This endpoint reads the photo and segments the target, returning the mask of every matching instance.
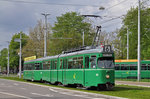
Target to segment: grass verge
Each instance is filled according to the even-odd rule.
[[[68,89],[81,91],[93,93],[102,94],[108,95],[121,97],[133,99],[149,99],[150,95],[149,92],[150,94],[150,88],[140,87],[133,86],[123,85],[116,85],[112,91],[103,91],[89,90],[85,90],[74,88],[62,87],[60,88],[63,88]],[[20,79],[17,77],[0,77],[2,79],[6,79],[19,81],[32,83],[37,84],[43,85],[56,87],[60,87],[60,86],[51,85],[43,83],[35,82],[31,82],[21,79]]]
[[[121,81],[137,81],[137,79],[129,79],[123,78],[125,79],[116,79],[114,80]],[[150,79],[141,79],[140,82],[150,82]]]

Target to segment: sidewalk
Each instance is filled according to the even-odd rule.
[[[141,82],[127,81],[115,81],[115,84],[118,85],[128,85],[135,86],[146,87],[150,87],[150,82]]]

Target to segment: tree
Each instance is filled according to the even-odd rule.
[[[5,48],[1,50],[0,53],[0,64],[1,68],[5,68],[3,69],[7,70],[7,58],[8,52],[7,48]]]
[[[19,33],[17,33],[14,35],[13,36],[9,46],[10,56],[10,68],[11,68],[16,72],[18,70],[19,64],[19,55],[18,55],[20,48],[20,43],[19,42],[15,42],[15,39],[20,39],[20,33],[21,33],[22,37],[22,47],[24,47],[26,45],[28,37],[25,33],[22,32]],[[22,61],[23,63],[23,58]]]
[[[45,27],[41,20],[39,20],[37,24],[34,28],[30,28],[29,33],[29,38],[27,43],[26,46],[23,47],[23,53],[25,59],[25,57],[36,56],[38,58],[43,57],[44,53],[44,27]],[[48,30],[47,39],[49,39],[50,35],[50,33],[51,27],[49,23],[48,25]],[[47,45],[50,45],[49,44],[49,40],[47,40]],[[50,47],[48,46],[47,46],[47,50],[48,48]],[[47,51],[48,54],[49,51],[48,49]]]
[[[127,28],[125,27],[128,27],[130,35],[129,33],[129,55],[130,59],[136,59],[137,57],[137,51],[138,29],[138,8],[131,8],[128,12],[126,16],[124,17],[123,21],[123,25],[118,35],[120,37],[121,41],[121,45],[125,45],[123,47],[125,49],[121,49],[119,49],[123,51],[122,52],[126,53],[125,46],[126,48],[127,38],[126,40]],[[150,37],[150,28],[149,30],[150,22],[150,8],[143,8],[141,11],[141,59],[148,59],[150,58],[150,54],[146,54],[149,52],[150,52],[150,41],[149,43]],[[126,56],[122,57],[125,58],[126,58]]]
[[[84,17],[83,17],[75,12],[67,12],[66,14],[62,14],[62,16],[57,17],[57,22],[55,22],[55,24],[53,28],[53,33],[52,37],[56,39],[52,40],[51,41],[51,46],[50,44],[51,51],[51,55],[59,54],[63,51],[65,51],[72,48],[76,48],[82,46],[82,35],[84,31],[85,45],[91,45],[93,38],[94,35],[91,24],[84,21]],[[57,39],[58,38],[63,38],[61,39]],[[72,39],[67,39],[67,38],[71,38]]]

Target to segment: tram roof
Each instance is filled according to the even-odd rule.
[[[74,52],[61,54],[54,56],[49,56],[41,58],[40,58],[33,60],[27,61],[24,63],[28,62],[41,61],[50,59],[54,59],[59,57],[63,57],[76,55],[85,54],[95,53],[99,53],[103,52],[103,48],[99,46],[100,47],[98,47],[94,49],[88,49]]]

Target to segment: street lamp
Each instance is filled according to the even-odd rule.
[[[44,57],[48,56],[47,55],[47,48],[46,50],[47,46],[47,42],[45,41],[47,41],[46,36],[47,38],[47,16],[51,14],[48,14],[44,13],[46,14],[43,13],[41,14],[45,16],[45,27],[44,40]]]

